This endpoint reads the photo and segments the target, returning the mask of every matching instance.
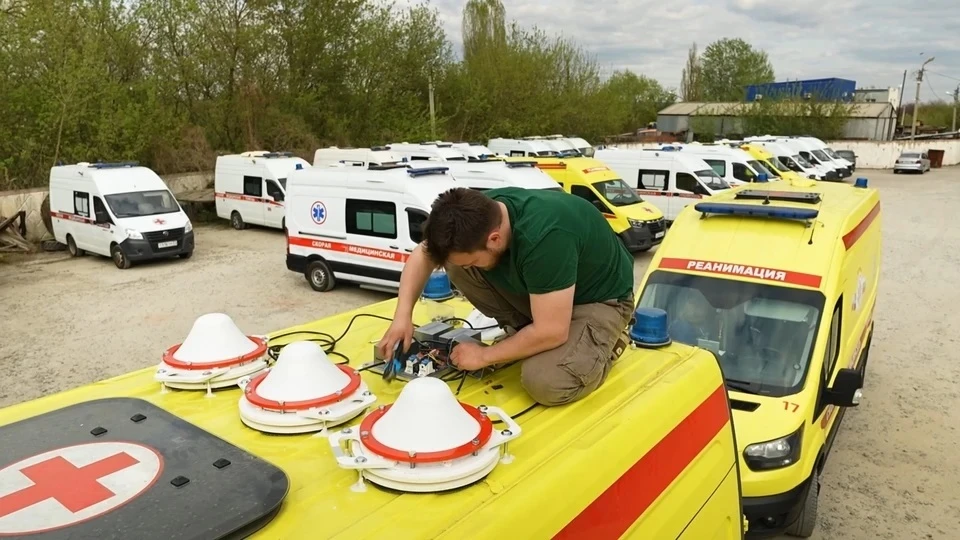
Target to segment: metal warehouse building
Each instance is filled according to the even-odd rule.
[[[698,133],[713,132],[714,136],[744,135],[741,117],[746,110],[755,105],[750,103],[717,103],[683,102],[672,105],[658,112],[657,127],[663,133],[683,133],[692,130]],[[889,103],[855,103],[846,120],[843,135],[843,139],[862,140],[891,140],[897,123],[895,108]]]

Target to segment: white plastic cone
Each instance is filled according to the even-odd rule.
[[[327,396],[344,389],[350,383],[350,377],[334,364],[328,357],[319,344],[308,341],[297,341],[284,346],[275,364],[256,389],[257,395],[268,400],[290,402],[311,400]]]
[[[453,449],[472,441],[480,432],[480,423],[464,410],[455,397],[448,384],[434,377],[424,377],[412,380],[406,384],[395,403],[373,426],[371,435],[378,442],[394,449],[410,452],[433,452]]]
[[[257,349],[258,344],[250,339],[239,329],[228,315],[221,313],[210,313],[199,317],[194,323],[187,337],[173,355],[174,360],[199,364],[217,362],[227,359],[240,357],[250,353]]]

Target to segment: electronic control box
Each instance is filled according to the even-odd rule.
[[[451,378],[460,371],[449,363],[449,354],[458,343],[473,342],[482,346],[481,331],[465,328],[458,328],[444,322],[434,321],[415,329],[410,349],[401,355],[398,365],[392,366],[396,378],[406,380],[429,376],[443,378]],[[364,365],[369,371],[383,375],[392,359],[383,359],[374,346],[374,362]]]

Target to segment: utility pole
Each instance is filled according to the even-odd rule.
[[[432,74],[428,76],[429,96],[429,107],[431,123],[431,128],[432,136],[433,140],[437,140],[436,125],[435,113],[434,96],[434,88],[432,80]]]
[[[903,126],[905,122],[905,110],[903,107],[903,97],[905,93],[905,83],[907,75],[908,70],[904,70],[903,79],[900,89],[899,96],[899,101],[898,108],[901,113],[900,125]]]
[[[911,140],[915,139],[916,134],[917,116],[919,104],[920,89],[924,71],[926,65],[933,61],[935,57],[931,57],[924,62],[917,74],[917,79],[915,100],[913,114],[911,133]]]
[[[957,112],[958,102],[960,102],[960,85],[959,83],[953,94],[954,102],[953,113],[952,126],[951,131],[956,133],[957,129]]]

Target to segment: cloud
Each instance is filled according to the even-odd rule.
[[[944,93],[960,84],[960,72],[960,39],[956,38],[956,0],[929,0],[917,5],[899,0],[793,0],[786,2],[779,0],[612,0],[602,3],[588,3],[571,0],[504,0],[508,18],[526,27],[535,25],[546,32],[572,39],[596,56],[606,72],[627,68],[656,79],[668,87],[678,87],[689,46],[696,41],[701,51],[710,43],[721,38],[742,38],[768,53],[778,80],[835,77],[853,79],[862,87],[895,87],[901,84],[904,70],[908,70],[907,88],[912,88],[914,73],[926,58],[937,57],[929,66],[929,76],[921,89],[921,99],[931,99],[932,89]],[[438,10],[450,41],[459,55],[461,44],[461,13],[466,0],[433,0],[428,3]]]

